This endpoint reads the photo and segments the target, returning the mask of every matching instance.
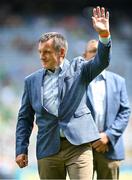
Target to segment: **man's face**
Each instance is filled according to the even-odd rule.
[[[92,43],[88,43],[86,50],[84,54],[84,58],[87,60],[89,60],[95,56],[96,54],[98,43],[96,42]]]
[[[38,49],[39,54],[41,62],[42,62],[42,66],[46,69],[56,70],[54,69],[57,68],[60,64],[60,53],[55,51],[55,49],[53,47],[52,42],[53,44],[53,39],[51,39],[45,42],[39,42]]]

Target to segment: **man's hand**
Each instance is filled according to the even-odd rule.
[[[101,134],[100,132],[101,139],[98,140],[93,143],[92,146],[97,152],[103,152],[101,153],[108,152],[109,148],[108,150],[108,144],[109,140],[107,136],[103,131]]]
[[[93,9],[93,14],[92,18],[93,22],[93,26],[95,29],[99,34],[100,35],[104,35],[105,37],[108,33],[109,35],[109,14],[108,10],[107,12],[105,12],[105,8],[101,7],[103,8],[98,7]]]
[[[16,157],[16,162],[20,168],[26,167],[28,164],[28,156],[25,154],[21,154]]]

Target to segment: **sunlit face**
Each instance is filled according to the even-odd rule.
[[[89,60],[95,56],[96,54],[98,43],[96,42],[92,43],[94,42],[90,43],[92,42],[88,43],[86,50],[84,54],[84,58],[87,60]]]
[[[39,54],[42,65],[45,69],[55,70],[60,64],[60,60],[61,56],[59,52],[56,52],[54,48],[53,47],[52,42],[53,44],[53,39],[51,39],[45,42],[39,42],[38,49]]]

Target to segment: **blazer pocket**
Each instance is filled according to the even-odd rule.
[[[74,113],[74,117],[77,118],[86,114],[90,114],[92,112],[87,108],[86,107],[78,110]]]

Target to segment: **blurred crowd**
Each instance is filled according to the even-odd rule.
[[[91,39],[98,38],[96,32],[92,29],[91,22],[91,8],[86,8],[81,14],[59,15],[36,15],[22,16],[14,14],[11,14],[7,16],[1,10],[0,15],[0,91],[1,95],[0,102],[0,179],[5,178],[16,178],[17,174],[17,168],[15,162],[15,144],[15,128],[17,116],[23,85],[23,81],[24,77],[34,71],[41,67],[37,50],[37,43],[38,39],[42,33],[49,31],[58,31],[64,34],[68,40],[69,45],[69,49],[67,57],[70,61],[74,56],[82,55],[86,42]],[[131,91],[132,87],[131,75],[132,59],[132,47],[130,44],[132,40],[132,26],[131,15],[120,12],[112,12],[112,16],[110,16],[112,37],[113,45],[112,56],[112,60],[109,69],[125,77],[129,98],[130,103],[132,108],[132,95]],[[124,136],[126,144],[126,158],[125,165],[129,167],[132,166],[132,144],[130,141],[131,137],[132,125],[132,120],[129,124]],[[35,126],[34,133],[31,138],[32,142],[31,148],[30,152],[34,152],[35,147],[34,140],[37,129]],[[31,156],[31,160],[33,165],[35,166],[36,161]],[[120,20],[119,17],[123,17]]]

